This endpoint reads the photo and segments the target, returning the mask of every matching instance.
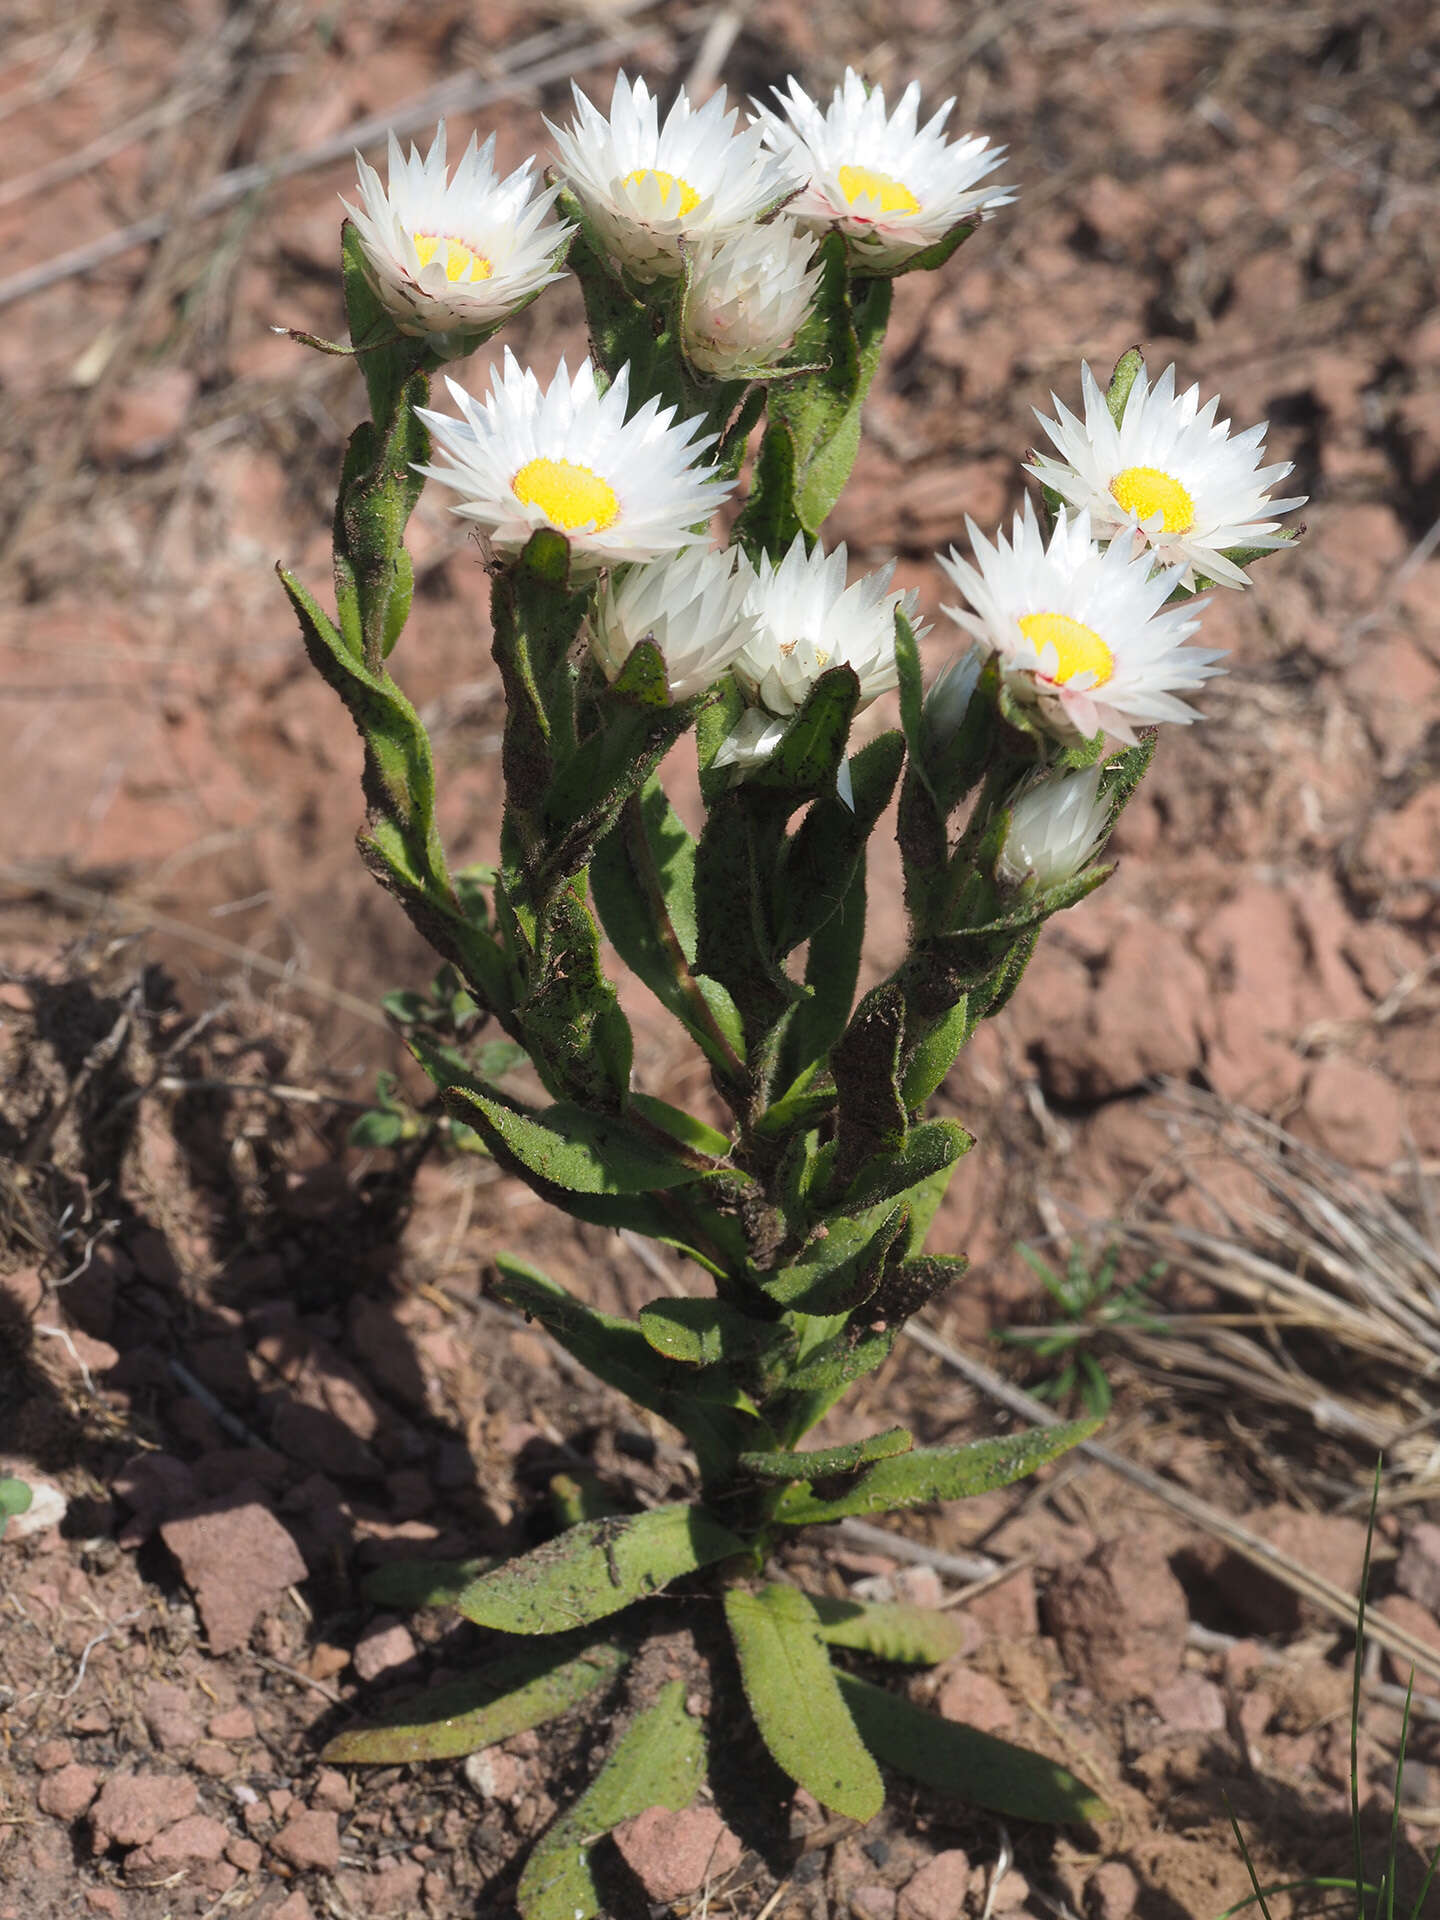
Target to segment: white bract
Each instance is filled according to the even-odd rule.
[[[481,147],[473,136],[451,179],[447,176],[445,123],[441,121],[429,152],[423,158],[413,144],[407,158],[393,132],[389,138],[388,187],[357,152],[361,207],[343,201],[359,235],[375,290],[403,333],[421,336],[474,335],[494,328],[543,287],[561,277],[556,258],[573,229],[549,217],[557,189],[538,189],[531,159],[501,181],[494,168],[495,136]]]
[[[675,409],[650,398],[628,420],[629,370],[623,367],[610,387],[601,394],[588,359],[571,378],[563,358],[548,389],[542,389],[535,373],[522,369],[507,347],[501,374],[482,403],[452,380],[446,382],[461,419],[419,408],[448,463],[418,469],[461,495],[451,510],[480,526],[493,553],[514,558],[538,529],[549,526],[569,538],[573,571],[582,574],[616,562],[647,561],[704,540],[693,526],[708,519],[732,489],[733,481],[694,462],[715,436],[696,437],[698,418],[674,425]]]
[[[771,369],[791,346],[810,309],[821,275],[813,238],[781,215],[769,223],[746,228],[726,239],[704,238],[696,244],[692,257],[693,271],[684,304],[682,328],[685,352],[692,363],[707,373],[723,378],[746,377]]]
[[[1048,775],[1029,789],[1012,805],[1010,823],[999,863],[1000,877],[1018,885],[1032,875],[1042,891],[1071,880],[1091,860],[1110,827],[1110,804],[1100,793],[1101,767],[1096,765],[1076,772]]]
[[[696,546],[665,559],[612,574],[600,587],[589,623],[590,647],[608,680],[615,680],[633,649],[645,640],[653,641],[664,658],[670,697],[678,702],[700,692],[720,678],[756,631],[757,621],[745,606],[754,575],[740,548],[716,550]]]
[[[1290,462],[1261,467],[1266,422],[1231,436],[1228,420],[1217,421],[1218,395],[1200,408],[1198,384],[1177,397],[1173,364],[1151,388],[1143,362],[1117,424],[1088,364],[1082,365],[1083,422],[1052,396],[1058,421],[1036,414],[1061,458],[1036,454],[1028,469],[1075,509],[1087,509],[1097,538],[1111,538],[1129,531],[1147,540],[1159,565],[1184,567],[1184,584],[1192,586],[1197,573],[1217,583],[1239,587],[1249,584],[1243,569],[1225,556],[1225,549],[1274,549],[1286,541],[1275,516],[1305,504],[1305,496],[1269,500],[1267,491],[1292,471]]]
[[[610,254],[639,281],[648,282],[682,272],[681,242],[731,234],[775,207],[797,184],[792,171],[765,151],[758,128],[737,131],[738,109],[726,110],[723,88],[694,109],[682,88],[662,125],[657,104],[642,78],[632,84],[623,72],[617,77],[608,120],[572,82],[577,118],[567,130],[546,123],[557,144],[560,173],[593,222]]]
[[[861,710],[899,682],[895,651],[895,611],[898,606],[913,623],[919,599],[915,591],[888,591],[893,562],[847,587],[847,549],[843,543],[827,556],[819,547],[809,554],[799,533],[779,564],[762,554],[746,603],[758,626],[731,666],[750,705],[716,755],[714,765],[750,767],[769,757],[823,671],[849,665],[859,677]]]
[[[850,68],[824,111],[791,77],[788,93],[774,89],[785,117],[753,100],[768,146],[808,182],[787,209],[796,219],[820,231],[837,230],[845,234],[853,264],[866,270],[888,272],[933,245],[964,220],[979,218],[1014,199],[1014,190],[978,185],[1003,162],[1005,149],[991,148],[986,138],[972,135],[951,144],[942,132],[955,102],[949,99],[923,126],[919,122],[920,86],[912,82],[887,118],[883,89],[867,87],[859,74]]]
[[[1048,547],[1028,499],[1008,542],[1002,532],[991,545],[968,518],[967,527],[977,565],[965,562],[954,549],[939,562],[974,610],[946,607],[945,612],[997,655],[1005,683],[1016,701],[1035,710],[1042,724],[1064,741],[1087,739],[1103,730],[1132,745],[1135,725],[1169,720],[1187,722],[1199,716],[1176,695],[1194,689],[1217,672],[1221,652],[1182,644],[1198,629],[1202,600],[1169,607],[1164,604],[1179,582],[1181,569],[1152,570],[1148,556],[1134,558],[1126,541],[1102,549],[1093,541],[1086,512],[1071,520],[1062,509]]]

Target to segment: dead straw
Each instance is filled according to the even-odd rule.
[[[1171,1378],[1232,1391],[1305,1415],[1318,1432],[1349,1442],[1368,1459],[1381,1450],[1399,1482],[1433,1478],[1440,1439],[1440,1252],[1385,1194],[1272,1122],[1190,1086],[1168,1085],[1164,1114],[1173,1149],[1118,1235],[1146,1263],[1162,1261],[1243,1306],[1237,1314],[1170,1315],[1161,1331],[1145,1325],[1115,1327],[1137,1360]],[[1150,1197],[1158,1181],[1174,1174],[1208,1223],[1198,1226],[1174,1219],[1175,1195],[1168,1193],[1163,1214]],[[1207,1180],[1207,1169],[1248,1176],[1240,1182]]]
[[[1075,1451],[1161,1501],[1168,1508],[1222,1541],[1242,1557],[1352,1629],[1359,1610],[1359,1597],[1299,1562],[1209,1504],[1093,1439],[1081,1442]],[[908,1337],[966,1379],[973,1387],[1020,1418],[1039,1426],[1061,1425],[1060,1415],[951,1344],[922,1324],[912,1321],[903,1329]],[[1440,1652],[1384,1616],[1369,1613],[1366,1619],[1367,1636],[1433,1679],[1440,1679]]]

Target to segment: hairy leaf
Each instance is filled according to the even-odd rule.
[[[497,1298],[540,1322],[563,1346],[602,1380],[679,1428],[691,1442],[706,1471],[724,1471],[753,1432],[754,1407],[722,1370],[706,1368],[698,1372],[676,1366],[652,1348],[637,1323],[590,1308],[549,1278],[509,1254],[496,1255],[498,1276],[491,1288]]]
[[[939,1501],[972,1497],[1021,1479],[1091,1435],[1100,1422],[1087,1420],[999,1439],[986,1439],[951,1448],[920,1449],[873,1465],[855,1485],[837,1498],[825,1501],[801,1487],[790,1487],[782,1497],[775,1517],[786,1524],[826,1523],[851,1515],[877,1513]]]
[[[886,1765],[926,1786],[957,1795],[967,1802],[1001,1814],[1051,1825],[1093,1820],[1106,1814],[1105,1803],[1063,1767],[1037,1754],[967,1726],[929,1714],[906,1699],[849,1674],[839,1676],[840,1690],[868,1747]]]
[[[783,1770],[827,1806],[862,1821],[870,1820],[882,1806],[885,1792],[877,1767],[856,1731],[822,1642],[819,1619],[809,1598],[796,1588],[772,1585],[753,1593],[734,1587],[725,1593],[725,1612],[739,1660],[745,1693],[766,1746]]]
[[[973,1137],[954,1120],[937,1120],[920,1124],[909,1130],[904,1147],[897,1152],[880,1155],[862,1167],[844,1195],[847,1211],[906,1196],[923,1183],[948,1170],[974,1145]]]
[[[905,1428],[897,1427],[863,1440],[812,1451],[743,1452],[738,1459],[742,1470],[764,1480],[809,1482],[834,1475],[852,1473],[871,1462],[907,1453],[913,1446],[913,1436]]]
[[[659,1354],[690,1367],[708,1367],[726,1360],[738,1361],[778,1335],[778,1327],[740,1312],[716,1299],[700,1297],[660,1299],[642,1308],[638,1322],[646,1340]]]
[[[593,1642],[576,1652],[574,1640],[509,1655],[456,1682],[432,1688],[393,1705],[375,1726],[348,1730],[329,1741],[321,1757],[331,1764],[393,1764],[464,1756],[555,1719],[616,1679],[629,1658],[629,1651],[615,1643]]]
[[[459,1595],[478,1577],[499,1563],[494,1555],[449,1561],[411,1560],[388,1562],[373,1569],[364,1577],[363,1588],[366,1598],[376,1605],[412,1610],[423,1607],[454,1606]]]
[[[678,1810],[688,1805],[705,1776],[706,1744],[702,1726],[686,1713],[684,1682],[668,1682],[651,1706],[636,1716],[586,1792],[548,1830],[529,1857],[517,1891],[517,1905],[524,1920],[591,1920],[601,1912],[602,1897],[591,1870],[589,1856],[595,1842],[625,1821],[656,1805]]]
[[[966,1626],[956,1614],[907,1604],[871,1604],[816,1595],[813,1599],[822,1637],[830,1644],[846,1647],[898,1663],[923,1666],[936,1665],[964,1651],[970,1640]]]
[[[558,1633],[604,1618],[705,1564],[744,1551],[744,1543],[697,1506],[679,1503],[639,1514],[584,1523],[474,1581],[457,1599],[458,1610],[477,1624],[499,1631],[526,1634]]]
[[[597,1114],[560,1102],[535,1116],[520,1112],[474,1086],[454,1086],[444,1089],[450,1110],[481,1134],[502,1165],[532,1174],[551,1185],[586,1194],[628,1194],[667,1190],[695,1179],[696,1169],[678,1156],[668,1156],[660,1145],[618,1117]]]
[[[1131,390],[1144,364],[1144,357],[1141,348],[1133,347],[1121,356],[1114,368],[1106,397],[1108,408],[1117,426],[1121,423]]]
[[[838,1216],[828,1221],[826,1233],[812,1240],[797,1260],[774,1272],[755,1276],[769,1298],[789,1311],[819,1316],[848,1312],[866,1300],[879,1282],[885,1255],[905,1226],[906,1210],[899,1205],[871,1210],[857,1216]]]

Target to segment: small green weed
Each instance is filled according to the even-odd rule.
[[[1054,1373],[1029,1389],[1035,1397],[1063,1403],[1077,1398],[1090,1416],[1102,1417],[1109,1412],[1113,1397],[1109,1382],[1092,1348],[1096,1339],[1108,1330],[1127,1325],[1157,1331],[1165,1325],[1153,1312],[1146,1294],[1166,1272],[1165,1262],[1154,1262],[1135,1283],[1120,1285],[1117,1279],[1121,1249],[1115,1240],[1106,1245],[1092,1271],[1086,1248],[1076,1240],[1070,1246],[1063,1271],[1057,1271],[1033,1248],[1021,1242],[1016,1249],[1040,1280],[1060,1311],[1064,1323],[1034,1328],[1008,1328],[998,1335],[1005,1343],[1027,1347],[1038,1362],[1060,1362]]]

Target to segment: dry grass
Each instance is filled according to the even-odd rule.
[[[1126,1328],[1123,1336],[1134,1357],[1169,1377],[1303,1415],[1317,1432],[1352,1444],[1359,1476],[1378,1450],[1387,1456],[1387,1502],[1428,1498],[1440,1490],[1440,1245],[1422,1171],[1417,1169],[1415,1219],[1386,1194],[1272,1122],[1192,1088],[1170,1085],[1164,1112],[1173,1151],[1142,1192],[1118,1232],[1144,1262],[1158,1260],[1237,1306],[1235,1311],[1168,1315],[1162,1330]],[[1163,1213],[1153,1194],[1168,1186]],[[1203,1224],[1183,1224],[1177,1209]]]

